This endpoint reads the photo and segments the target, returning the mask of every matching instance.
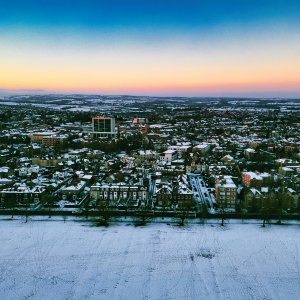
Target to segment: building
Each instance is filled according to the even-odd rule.
[[[178,158],[178,154],[176,150],[168,150],[164,152],[164,156],[161,158],[167,162],[171,162],[177,159]]]
[[[248,187],[252,187],[259,188],[265,185],[269,185],[271,180],[271,175],[268,173],[250,172],[243,172],[242,175],[242,182],[244,186]]]
[[[57,158],[39,157],[33,157],[32,159],[32,163],[33,165],[37,165],[41,167],[54,167],[58,166],[58,164],[62,162],[62,159]]]
[[[177,203],[177,208],[183,210],[190,210],[194,209],[195,205],[194,196],[193,198],[193,193],[187,185],[185,184],[180,183],[177,187],[176,185],[175,203]]]
[[[189,211],[195,209],[195,203],[192,192],[187,185],[180,182],[174,182],[172,183],[164,183],[156,188],[156,206],[158,209],[175,210],[180,210]]]
[[[267,208],[275,211],[279,209],[283,209],[286,211],[290,210],[295,211],[299,209],[299,194],[294,190],[290,188],[284,189],[286,188],[280,189],[281,188],[271,189],[264,187],[259,190],[255,188],[250,188],[246,189],[244,196],[243,207],[247,209],[251,212],[256,212],[263,208]]]
[[[287,167],[279,167],[278,172],[278,174],[288,177],[290,177],[295,174],[296,170],[296,169],[291,166]],[[296,168],[299,168],[299,166],[296,166]]]
[[[80,202],[84,197],[85,196],[83,192],[86,185],[86,182],[82,180],[76,184],[74,184],[67,186],[62,187],[60,191],[62,196],[62,200],[67,201],[76,202]]]
[[[235,209],[237,196],[237,187],[235,183],[233,181],[231,176],[218,176],[216,179],[216,191],[215,189],[217,203],[220,208],[230,208]]]
[[[28,135],[32,143],[39,143],[45,145],[43,146],[47,146],[56,147],[57,148],[66,146],[68,142],[68,136],[66,135],[57,135],[57,133],[53,132],[35,132]]]
[[[196,145],[193,149],[193,151],[199,153],[203,155],[204,154],[208,153],[210,151],[211,147],[211,145],[209,144],[198,144],[200,145]]]
[[[244,194],[243,205],[241,206],[245,209],[246,209],[251,212],[257,212],[262,206],[262,195],[261,191],[255,188],[249,188],[248,190],[247,188]]]
[[[180,156],[184,153],[186,153],[191,150],[191,145],[182,145],[178,144],[176,145],[168,146],[168,150],[173,150],[177,151],[177,152]]]
[[[45,194],[45,188],[41,186],[36,186],[32,188],[29,187],[25,185],[17,185],[17,184],[13,186],[0,191],[0,206],[3,207],[9,207],[28,206],[32,206],[36,205],[42,201],[43,197]]]
[[[156,151],[152,150],[139,150],[137,156],[136,154],[136,158],[138,158],[142,161],[152,160],[156,160],[158,159],[160,155]]]
[[[111,185],[105,184],[103,185],[97,185],[91,186],[90,195],[91,200],[98,206],[105,206],[116,207],[121,206],[128,207],[132,206],[136,207],[142,204],[147,206],[149,194],[146,186],[134,185],[117,185],[119,184]]]
[[[132,121],[133,124],[144,124],[148,123],[148,119],[146,118],[133,118]]]
[[[13,169],[11,169],[8,167],[0,167],[0,178],[5,178],[13,174]]]
[[[46,137],[51,137],[56,135],[56,133],[51,131],[46,131],[44,132],[34,132],[30,134],[29,133],[29,137],[31,141],[31,142],[36,143],[42,143],[43,139]]]
[[[116,133],[116,129],[115,118],[102,116],[92,117],[92,133],[94,137],[112,137],[112,138],[116,137],[117,131]]]
[[[255,150],[251,148],[248,148],[244,150],[244,154],[247,159],[252,159],[256,153],[256,152]]]
[[[52,136],[47,136],[43,137],[42,142],[43,145],[58,148],[67,146],[68,142],[68,137],[65,135],[56,135]]]

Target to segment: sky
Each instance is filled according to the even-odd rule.
[[[169,96],[300,97],[300,0],[133,0],[48,0],[0,0],[0,91],[43,91],[47,92],[148,95]]]

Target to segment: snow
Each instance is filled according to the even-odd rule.
[[[133,223],[120,222],[107,227],[97,227],[93,222],[68,219],[64,222],[57,218],[48,219],[40,217],[30,217],[28,223],[24,223],[24,219],[20,217],[11,221],[6,217],[2,217],[0,224],[0,283],[1,299],[220,299],[299,299],[300,285],[300,244],[299,225],[291,225],[281,226],[273,225],[263,228],[258,224],[227,224],[224,228],[217,224],[189,224],[181,227],[174,224],[154,223],[135,227]]]

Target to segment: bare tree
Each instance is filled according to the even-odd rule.
[[[264,195],[262,199],[261,218],[262,217],[263,222],[262,227],[265,227],[266,223],[269,223],[269,216],[270,204],[270,200],[269,195]]]
[[[101,218],[102,216],[102,219],[100,219],[100,223],[103,223],[104,225],[108,225],[108,221],[111,215],[110,212],[110,201],[111,189],[109,186],[108,193],[106,199],[100,199],[100,202],[99,199],[97,200],[98,204],[98,208],[100,215]]]
[[[221,199],[221,216],[220,214],[221,220],[221,226],[224,226],[225,215],[224,206],[223,199]]]

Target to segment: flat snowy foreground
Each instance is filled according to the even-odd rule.
[[[148,224],[144,226],[136,227],[132,224],[119,223],[106,227],[97,227],[89,222],[69,221],[65,222],[54,220],[35,221],[31,220],[27,223],[20,219],[10,221],[0,220],[0,299],[7,299],[166,299],[300,299],[300,225],[278,226],[274,225],[263,228],[257,224],[230,224],[223,228],[218,225],[207,225],[192,224],[181,227],[167,224]]]

